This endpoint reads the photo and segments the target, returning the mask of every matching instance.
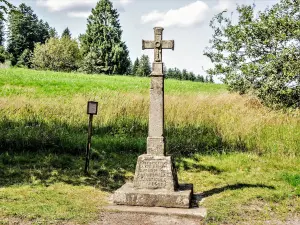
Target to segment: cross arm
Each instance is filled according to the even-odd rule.
[[[162,43],[162,49],[170,49],[174,50],[175,44],[174,45],[174,40],[163,40]]]
[[[155,44],[154,41],[152,41],[142,40],[142,50],[147,49],[154,49],[155,48]]]

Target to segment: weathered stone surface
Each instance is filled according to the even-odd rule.
[[[163,63],[153,63],[152,68],[152,72],[151,74],[152,78],[154,76],[163,76]]]
[[[164,137],[160,137],[162,136],[158,137],[148,137],[147,140],[147,153],[153,155],[161,155],[161,156],[165,155],[165,142]]]
[[[114,197],[114,203],[124,205],[157,207],[189,208],[191,204],[191,197],[193,189],[192,185],[184,186],[178,184],[177,174],[171,157],[166,155],[165,147],[164,128],[164,81],[162,57],[162,49],[174,49],[174,40],[168,41],[162,40],[164,28],[156,27],[154,30],[155,41],[142,41],[142,49],[154,49],[154,58],[153,69],[151,75],[150,102],[149,121],[149,130],[147,142],[147,154],[140,156],[137,163],[134,180],[134,183],[126,184],[115,192]]]
[[[134,188],[132,183],[127,183],[124,185],[114,193],[113,200],[115,204],[122,205],[138,206],[155,207],[178,208],[190,208],[191,201],[192,195],[192,189],[193,189],[192,185],[180,185],[178,191],[171,191],[159,189],[154,190],[144,189],[138,189]]]
[[[164,190],[173,191],[177,190],[178,186],[177,176],[176,172],[171,156],[163,156],[145,155],[141,155],[138,159],[134,180],[134,188],[139,189],[159,189]]]
[[[149,120],[149,130],[148,137],[163,137],[164,135],[164,78],[162,77],[153,77],[151,81],[150,98]],[[162,154],[164,151],[164,149],[162,149]]]
[[[174,50],[174,40],[162,40],[163,38],[163,32],[164,28],[160,27],[155,27],[154,30],[154,41],[150,41],[142,40],[142,49],[154,49],[154,61],[157,62],[162,62],[162,49],[170,49]]]

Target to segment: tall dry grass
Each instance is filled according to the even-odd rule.
[[[216,95],[210,94],[192,95],[182,97],[178,95],[167,95],[165,100],[166,104],[165,116],[166,120],[166,129],[172,128],[179,129],[196,129],[204,126],[210,128],[215,135],[220,137],[222,141],[227,143],[226,149],[231,146],[232,150],[245,151],[252,151],[257,153],[280,154],[292,156],[299,155],[300,151],[300,110],[291,112],[273,111],[261,105],[259,101],[252,97],[235,94],[224,93]],[[95,100],[99,102],[99,115],[94,117],[94,123],[95,129],[108,126],[112,127],[125,126],[129,129],[133,129],[136,124],[141,124],[144,133],[148,122],[149,96],[144,94],[119,93],[114,91],[109,91],[105,93],[90,95],[83,95],[79,94],[70,98],[62,97],[38,98],[31,98],[19,96],[0,98],[0,115],[7,120],[16,122],[33,119],[51,125],[51,123],[59,121],[60,124],[66,124],[70,127],[76,127],[81,129],[85,129],[87,123],[86,104],[88,100]],[[201,139],[201,133],[192,137]],[[189,138],[182,136],[176,141],[181,142],[182,138]]]

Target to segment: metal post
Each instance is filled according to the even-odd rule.
[[[88,174],[89,168],[90,155],[91,145],[92,129],[93,114],[90,114],[89,116],[89,120],[88,135],[88,139],[86,151],[86,158],[85,169],[85,173]]]

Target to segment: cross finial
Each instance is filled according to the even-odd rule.
[[[142,49],[154,49],[154,61],[157,63],[161,63],[162,61],[162,49],[170,49],[174,50],[174,40],[163,40],[163,32],[164,28],[160,27],[155,27],[154,30],[154,41],[148,41],[142,40]]]

